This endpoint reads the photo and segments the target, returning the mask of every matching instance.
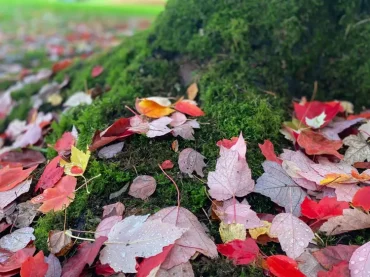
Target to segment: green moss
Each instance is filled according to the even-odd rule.
[[[319,81],[319,97],[353,99],[356,92],[355,103],[368,104],[369,76],[369,48],[365,46],[370,30],[369,24],[355,24],[364,17],[363,11],[368,9],[364,1],[335,1],[331,3],[322,0],[308,1],[293,0],[285,1],[257,0],[247,1],[232,0],[226,1],[171,0],[151,30],[133,37],[111,52],[87,62],[81,61],[57,76],[57,80],[61,80],[65,72],[71,77],[71,85],[62,93],[66,97],[86,87],[109,86],[111,91],[98,97],[92,105],[73,109],[61,117],[59,123],[54,123],[46,142],[53,144],[63,133],[75,125],[80,132],[78,146],[81,150],[90,144],[93,133],[97,130],[102,130],[119,118],[132,115],[124,106],[134,106],[135,98],[156,95],[175,97],[184,95],[188,81],[184,76],[189,64],[195,65],[193,71],[185,74],[195,76],[200,90],[199,103],[206,113],[205,117],[200,118],[201,128],[195,132],[195,141],[185,141],[179,138],[180,150],[191,146],[208,158],[204,176],[214,169],[219,150],[215,143],[221,139],[236,136],[242,131],[248,145],[247,159],[255,179],[262,174],[261,163],[264,159],[259,151],[258,144],[269,138],[279,151],[286,143],[279,133],[280,126],[289,113],[287,97],[311,93],[314,81]],[[136,134],[125,140],[124,150],[114,159],[102,160],[93,154],[86,173],[87,178],[103,175],[89,183],[90,195],[83,189],[79,190],[74,201],[68,209],[68,226],[78,229],[94,228],[94,217],[100,217],[102,206],[119,201],[124,203],[129,214],[153,213],[160,209],[177,203],[177,194],[173,185],[163,174],[157,165],[168,159],[176,163],[179,155],[171,150],[172,136],[150,139]],[[201,221],[207,225],[218,243],[218,223],[210,221],[203,215],[210,205],[203,182],[181,174],[177,165],[167,172],[177,181],[181,195],[181,205],[194,212]],[[194,263],[196,275],[221,276],[259,276],[261,271],[252,267],[236,269],[222,258],[219,263],[210,262],[205,258],[198,258]],[[157,182],[156,192],[146,201],[136,200],[124,193],[118,198],[109,200],[109,194],[118,190],[137,176],[143,174],[153,175]],[[271,202],[259,195],[251,194],[247,198],[253,209],[259,212],[276,212]],[[36,231],[44,239],[48,228],[56,228],[51,224],[54,215],[47,215],[37,226]],[[104,73],[97,78],[90,78],[91,70],[96,64],[104,67]],[[276,244],[270,244],[262,249],[267,254],[281,252]],[[55,151],[49,150],[48,157],[55,155]],[[360,233],[356,241],[365,240]],[[222,275],[218,273],[222,266]]]
[[[49,231],[52,230],[63,230],[64,217],[64,213],[63,212],[59,212],[57,213],[49,213],[41,217],[39,217],[36,223],[35,230],[34,234],[35,234],[36,239],[35,243],[37,248],[47,253],[48,251],[48,246],[47,244]]]

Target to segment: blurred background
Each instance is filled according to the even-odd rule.
[[[20,64],[24,68],[50,65],[59,60],[67,58],[85,58],[95,53],[107,50],[121,43],[124,38],[149,27],[154,18],[164,9],[165,0],[0,0],[0,81],[1,77],[1,66],[12,64]]]

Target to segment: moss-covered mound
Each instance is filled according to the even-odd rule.
[[[195,142],[179,140],[180,150],[189,147],[195,148],[207,158],[208,164],[207,170],[213,170],[219,149],[214,145],[219,139],[237,136],[241,130],[248,143],[247,158],[255,178],[263,171],[260,165],[263,159],[257,144],[268,138],[278,147],[282,146],[283,138],[279,134],[281,122],[288,117],[289,101],[292,95],[311,95],[314,81],[318,81],[319,97],[328,99],[339,98],[352,100],[359,106],[369,104],[370,98],[366,97],[370,87],[370,49],[367,45],[370,34],[370,23],[366,20],[370,7],[368,0],[357,1],[293,0],[284,1],[272,0],[201,0],[169,0],[165,11],[159,17],[151,29],[128,40],[115,50],[89,62],[81,62],[56,77],[60,79],[67,73],[72,79],[65,96],[84,89],[85,83],[90,87],[110,85],[111,90],[96,100],[91,106],[75,109],[60,118],[59,123],[54,123],[47,143],[52,143],[74,124],[80,133],[79,148],[85,148],[90,142],[95,130],[105,128],[118,118],[131,115],[124,105],[133,106],[136,97],[159,95],[176,97],[183,94],[190,82],[197,82],[200,89],[200,97],[198,101],[207,115],[201,119],[201,129],[195,133]],[[176,203],[176,190],[158,168],[158,163],[168,159],[176,162],[179,155],[171,150],[172,137],[150,139],[137,135],[127,140],[123,152],[112,160],[102,160],[93,155],[86,174],[87,179],[101,173],[103,175],[90,184],[91,195],[81,190],[68,210],[68,226],[75,229],[93,229],[97,224],[95,218],[101,216],[101,206],[117,201],[124,202],[129,213],[155,212],[159,209]],[[180,174],[176,165],[169,173],[176,179],[181,191],[181,204],[195,213],[217,238],[218,224],[210,222],[205,215],[210,204],[201,181]],[[110,202],[108,196],[135,178],[137,174],[147,174],[156,177],[158,185],[155,195],[145,202],[136,200],[124,194]],[[206,272],[208,276],[239,276],[243,270],[248,276],[260,274],[252,269],[235,268],[223,260],[218,263],[211,263],[202,257],[194,263],[197,277]],[[39,219],[36,228],[37,246],[45,250],[48,230],[63,228],[63,214],[49,214]],[[249,195],[248,200],[256,212],[274,212],[270,203],[258,195]],[[99,64],[106,69],[98,78],[91,78],[90,73],[93,66]],[[24,97],[34,93],[40,88],[27,88],[17,94]],[[10,118],[24,112],[27,108],[15,110]],[[269,254],[275,250],[268,248],[265,252]],[[56,155],[50,150],[49,157]]]

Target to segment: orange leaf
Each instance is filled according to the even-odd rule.
[[[25,170],[24,171],[22,167],[11,167],[7,166],[5,167],[0,169],[0,192],[7,191],[13,188],[23,181],[27,179],[31,173],[37,166],[35,166]]]
[[[348,181],[353,181],[353,179],[351,175],[345,174],[335,173],[325,174],[325,178],[320,181],[320,185],[329,185],[333,183],[340,184],[344,184],[350,182]]]
[[[49,266],[44,260],[44,255],[43,251],[38,252],[34,257],[30,257],[21,265],[20,276],[23,277],[43,277],[45,276]]]
[[[196,117],[200,116],[204,116],[205,114],[201,109],[190,101],[183,100],[176,103],[174,107],[176,110],[185,114]]]
[[[151,118],[158,118],[169,115],[170,114],[174,112],[175,111],[171,108],[166,106],[163,106],[152,100],[146,99],[141,100],[137,99],[136,102],[136,108],[139,113]]]
[[[61,136],[63,137],[59,138],[54,146],[54,149],[61,155],[65,153],[66,152],[70,152],[72,146],[75,145],[76,140],[72,133],[70,132],[66,132]]]
[[[31,199],[32,204],[43,203],[41,207],[38,210],[44,213],[54,210],[55,211],[65,210],[63,209],[67,208],[74,199],[75,195],[75,189],[77,182],[76,178],[72,176],[64,176],[56,185],[55,187],[47,189],[42,194],[35,197]]]
[[[61,61],[60,61],[54,64],[53,63],[52,69],[53,73],[55,73],[63,70],[67,68],[71,65],[72,65],[73,61],[70,59],[66,59]]]
[[[321,134],[313,131],[307,130],[303,130],[299,135],[297,141],[300,146],[305,149],[306,153],[309,155],[315,155],[330,154],[335,156],[340,159],[344,157],[336,151],[341,148],[343,144],[341,140],[329,140]]]

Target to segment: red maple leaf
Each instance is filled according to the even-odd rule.
[[[44,277],[48,269],[48,265],[45,261],[44,259],[44,255],[43,251],[39,251],[34,257],[28,257],[26,261],[22,263],[20,272],[20,276],[23,277]]]
[[[230,259],[234,261],[234,264],[239,265],[246,265],[252,263],[257,257],[259,253],[259,248],[256,242],[252,238],[248,238],[245,240],[234,240],[230,242],[223,244],[218,244],[217,247],[218,252]]]
[[[25,170],[24,171],[22,167],[12,167],[6,166],[8,167],[1,168],[0,171],[0,192],[8,191],[9,190],[13,188],[23,181],[27,179],[31,173],[37,166],[35,166]]]
[[[72,133],[70,132],[65,132],[60,139],[59,138],[54,146],[54,149],[59,153],[57,154],[62,155],[66,152],[70,152],[73,145],[75,145],[76,140]]]
[[[175,244],[171,244],[171,245],[164,247],[162,252],[154,256],[147,258],[144,259],[137,267],[137,277],[144,277],[151,276],[152,270],[160,266],[165,260],[172,249],[174,245]]]
[[[297,141],[300,147],[304,148],[308,155],[317,155],[328,154],[333,155],[341,159],[344,157],[341,154],[336,151],[341,148],[343,144],[342,141],[338,140],[332,141],[334,140],[329,140],[324,136],[320,133],[309,130],[303,130],[299,135]]]
[[[296,116],[299,120],[307,125],[306,119],[312,119],[319,116],[323,113],[326,115],[324,121],[326,122],[320,127],[324,127],[340,112],[344,110],[339,102],[335,101],[329,102],[311,101],[313,102],[298,103],[294,103],[294,109]]]
[[[205,114],[201,109],[190,101],[184,100],[183,100],[176,103],[175,104],[174,108],[178,111],[191,116],[198,117],[200,116],[204,116]]]
[[[4,262],[0,264],[0,276],[11,276],[16,275],[19,271],[19,269],[24,261],[26,261],[28,257],[32,257],[36,249],[34,248],[25,248],[20,250],[15,253]]]
[[[87,263],[90,267],[91,266],[99,252],[102,245],[108,238],[104,236],[101,236],[92,243],[84,242],[78,246],[78,250],[77,254],[73,256],[67,261],[63,267],[62,272],[62,277],[79,277]]]
[[[39,180],[35,187],[35,192],[39,189],[45,189],[53,187],[61,178],[63,174],[64,170],[62,167],[58,167],[59,162],[61,158],[60,156],[57,156],[49,162],[49,163],[46,167]]]
[[[369,212],[370,210],[370,200],[369,202],[370,196],[370,187],[364,187],[359,190],[356,193],[353,198],[352,203],[355,207],[360,207],[366,211],[367,212]]]
[[[116,140],[124,138],[134,134],[134,133],[128,130],[131,127],[130,122],[130,118],[121,118],[116,121],[113,124],[103,131],[96,131],[92,140],[92,144],[90,146],[90,151],[94,151],[99,148]]]
[[[265,140],[263,144],[259,144],[259,147],[266,160],[276,162],[279,164],[282,164],[282,160],[279,159],[276,155],[274,151],[274,146],[270,140]]]
[[[266,261],[267,264],[269,269],[274,276],[279,277],[305,277],[305,275],[298,269],[298,265],[296,261],[286,256],[282,255],[275,255],[267,258]]]
[[[313,201],[306,197],[301,205],[301,211],[303,215],[311,219],[324,220],[332,217],[339,216],[343,214],[343,210],[349,208],[349,203],[342,201],[338,201],[334,198],[325,197],[318,202]]]

